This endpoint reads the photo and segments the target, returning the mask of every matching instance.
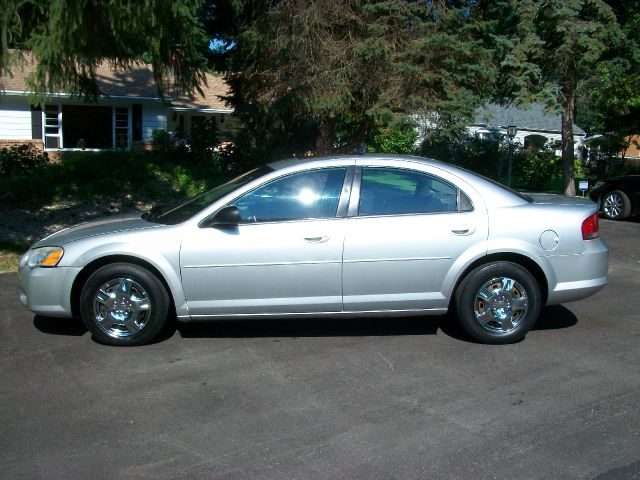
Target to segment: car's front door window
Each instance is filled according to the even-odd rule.
[[[234,202],[240,212],[242,223],[261,222],[288,221],[294,220],[331,218],[335,217],[344,180],[346,168],[328,168],[294,174],[272,181],[244,195]]]

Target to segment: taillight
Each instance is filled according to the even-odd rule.
[[[589,240],[594,239],[599,237],[599,227],[598,214],[594,213],[582,222],[582,236],[584,240]]]

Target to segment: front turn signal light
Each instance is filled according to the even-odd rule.
[[[31,268],[40,267],[56,267],[59,263],[63,256],[64,252],[63,248],[59,247],[43,247],[32,250],[28,255],[27,262],[27,266]]]

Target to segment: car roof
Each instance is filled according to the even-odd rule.
[[[501,199],[500,204],[505,205],[514,204],[531,203],[532,199],[522,194],[508,188],[495,181],[460,167],[442,161],[416,156],[396,154],[383,154],[376,153],[359,155],[355,154],[336,155],[306,158],[294,158],[277,161],[267,165],[275,171],[286,168],[306,165],[311,167],[315,164],[328,163],[340,160],[350,164],[363,163],[379,160],[389,161],[391,165],[395,161],[405,163],[414,163],[434,167],[454,175],[468,182],[481,191],[483,195],[496,196]]]
[[[416,156],[397,154],[343,154],[305,158],[293,158],[276,161],[268,164],[272,169],[277,170],[289,167],[308,164],[311,165],[328,161],[342,160],[348,163],[356,163],[356,161],[369,160],[380,160],[412,162],[439,167],[447,170],[456,171],[464,171],[464,170],[441,161]]]

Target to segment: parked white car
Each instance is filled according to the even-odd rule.
[[[180,321],[269,317],[317,317],[439,315],[451,310],[470,336],[483,343],[507,343],[521,340],[536,322],[542,306],[583,299],[607,284],[608,249],[599,237],[596,204],[586,199],[552,196],[528,197],[458,167],[417,157],[390,155],[365,155],[282,161],[259,168],[179,205],[138,215],[112,217],[71,227],[36,242],[20,261],[21,302],[36,314],[63,317],[79,315],[97,340],[112,345],[140,345],[155,339],[173,310]]]

